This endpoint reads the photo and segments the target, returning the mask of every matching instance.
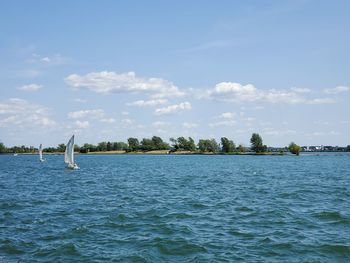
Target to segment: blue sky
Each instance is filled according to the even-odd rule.
[[[143,138],[157,135],[166,138],[191,135],[194,139],[227,137],[248,146],[251,133],[259,132],[267,145],[284,146],[293,141],[303,145],[349,145],[349,138],[350,58],[350,1],[114,1],[3,1],[0,10],[0,140],[7,145],[40,145],[53,146],[66,141],[73,132],[77,143],[108,141],[124,141],[129,137]]]

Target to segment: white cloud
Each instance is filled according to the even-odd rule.
[[[254,109],[256,110],[260,110],[264,109],[264,106],[263,106],[257,105],[259,106],[255,106]]]
[[[255,118],[251,117],[247,117],[242,119],[245,121],[250,122],[251,122],[255,120]]]
[[[222,121],[218,121],[213,123],[209,123],[210,128],[211,127],[224,126],[233,126],[237,123],[236,122],[235,120],[224,120]]]
[[[181,124],[183,125],[182,126],[187,129],[190,129],[198,127],[198,124],[194,123],[191,123],[185,122]]]
[[[49,128],[55,127],[57,125],[55,121],[50,118],[49,111],[48,109],[44,107],[39,105],[33,104],[25,100],[16,98],[13,98],[6,101],[0,103],[0,127],[8,127],[17,129],[22,128],[31,128],[35,129]]]
[[[29,85],[24,85],[20,87],[16,88],[19,90],[31,92],[33,92],[37,91],[43,87],[42,85],[34,84],[27,84]]]
[[[232,112],[225,112],[221,114],[215,118],[219,120],[218,121],[211,123],[209,123],[210,128],[211,127],[224,126],[234,126],[236,123],[236,119],[235,121],[236,115],[236,113]]]
[[[29,63],[34,64],[53,65],[61,65],[67,63],[68,59],[59,54],[56,54],[48,56],[44,56],[34,53],[33,53],[31,58],[26,61]]]
[[[72,74],[65,78],[65,82],[70,86],[77,89],[87,89],[98,93],[125,92],[144,93],[152,95],[153,98],[176,97],[184,95],[184,92],[180,91],[179,88],[169,81],[159,78],[138,78],[134,72],[123,73],[119,74],[115,72],[101,71],[103,72],[93,72],[83,75]]]
[[[267,126],[271,125],[271,122],[260,121],[259,124],[261,126]]]
[[[189,110],[193,109],[192,108],[191,104],[188,102],[181,102],[183,103],[168,106],[163,108],[159,108],[155,110],[155,114],[158,115],[169,114],[176,113],[180,111]]]
[[[336,103],[336,100],[332,98],[316,98],[314,99],[313,99],[306,101],[306,104],[315,104],[313,105],[320,104],[331,104]]]
[[[265,135],[276,135],[274,136],[280,135],[280,132],[275,130],[271,130],[269,131],[263,131],[262,133]]]
[[[154,122],[151,124],[152,126],[157,128],[167,126],[171,124],[168,122],[157,121],[155,122]]]
[[[100,122],[110,123],[114,123],[115,121],[115,119],[113,118],[102,118],[104,119],[100,119]]]
[[[88,100],[77,98],[75,98],[74,101],[80,103],[86,103],[87,101]]]
[[[215,118],[219,120],[218,121],[211,123],[209,123],[210,128],[211,127],[224,126],[234,126],[236,123],[236,113],[232,112],[225,112],[221,114]]]
[[[52,127],[56,125],[56,122],[51,119],[48,117],[43,116],[39,116],[35,118],[33,118],[33,119],[36,124],[41,125],[45,127]]]
[[[324,98],[308,99],[302,96],[299,88],[298,92],[291,90],[278,90],[274,89],[264,90],[260,90],[250,84],[242,85],[238,83],[230,82],[221,82],[216,85],[214,89],[209,90],[201,97],[220,101],[233,102],[238,102],[242,103],[247,102],[259,102],[278,103],[297,104],[301,103],[306,104],[326,104],[336,102],[332,99],[328,98]],[[305,93],[306,89],[303,89],[303,93]]]
[[[310,137],[317,136],[337,136],[341,134],[341,133],[336,131],[322,132],[316,131],[318,132],[309,133],[305,135],[308,136],[312,136]]]
[[[152,100],[146,100],[148,101],[143,100],[139,100],[129,103],[126,104],[129,106],[135,106],[139,107],[156,106],[164,104],[168,102],[168,100],[166,99],[154,99]]]
[[[308,136],[322,136],[327,134],[324,132],[315,132],[306,134]]]
[[[68,118],[71,119],[76,119],[87,118],[96,119],[104,117],[104,111],[101,109],[94,109],[92,110],[82,110],[73,112],[69,112],[68,114]]]
[[[122,126],[125,127],[129,126],[134,123],[134,120],[133,120],[129,118],[124,118],[126,119],[122,119],[121,122]]]
[[[266,92],[262,91],[259,92],[261,97],[260,100],[265,101],[271,103],[285,103],[292,104],[305,103],[306,99],[302,97],[297,93],[292,91],[279,90],[273,89],[271,89]]]
[[[209,94],[212,98],[225,101],[225,100],[230,101],[254,101],[258,99],[258,92],[256,88],[252,85],[251,84],[245,85],[245,86],[238,83],[226,82],[220,82],[222,83],[218,83],[212,91],[209,91]]]
[[[78,120],[75,122],[76,128],[81,129],[85,129],[89,127],[90,125],[91,124],[87,121],[80,121]]]
[[[262,131],[262,134],[267,135],[277,136],[281,136],[295,134],[298,132],[294,130],[283,130],[279,131],[274,129],[275,128],[269,127],[268,128],[264,128]]]
[[[312,91],[310,89],[306,88],[300,88],[294,87],[290,89],[293,91],[299,93],[309,93]]]
[[[319,125],[323,125],[326,126],[331,124],[327,121],[318,120],[313,122],[315,123],[314,124]]]
[[[327,89],[325,89],[324,92],[328,94],[336,94],[350,91],[350,87],[344,86],[336,86],[338,87]]]
[[[51,59],[49,57],[45,57],[41,59],[41,61],[49,63],[50,61],[51,63]]]
[[[167,131],[162,129],[158,129],[155,131],[159,134],[165,134],[169,132]]]
[[[236,117],[236,113],[232,112],[224,112],[226,113],[222,113],[219,117],[219,118],[226,119],[234,119]]]

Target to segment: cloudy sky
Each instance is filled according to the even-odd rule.
[[[0,11],[0,140],[7,145],[38,145],[53,146],[67,141],[72,133],[76,134],[76,143],[108,141],[124,141],[129,137],[143,138],[157,135],[167,139],[179,136],[191,136],[196,139],[228,137],[247,146],[252,132],[260,132],[266,144],[273,146],[286,146],[291,140],[303,145],[348,145],[350,128],[350,1],[344,1],[172,1],[17,1],[2,1]]]

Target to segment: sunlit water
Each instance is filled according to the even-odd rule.
[[[65,169],[62,156],[56,155],[46,156],[47,162],[39,163],[38,156],[20,155],[16,157],[8,155],[0,157],[0,262],[130,262],[350,262],[350,156],[213,156],[81,155],[76,158],[81,169],[73,171]]]

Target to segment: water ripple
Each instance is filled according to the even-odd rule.
[[[301,156],[297,158],[286,156],[177,156],[115,155],[102,156],[82,155],[76,156],[82,170],[72,171],[63,168],[62,156],[49,155],[44,163],[38,162],[37,156],[25,155],[16,157],[0,155],[0,262],[245,262],[350,262],[350,205],[349,156]]]

